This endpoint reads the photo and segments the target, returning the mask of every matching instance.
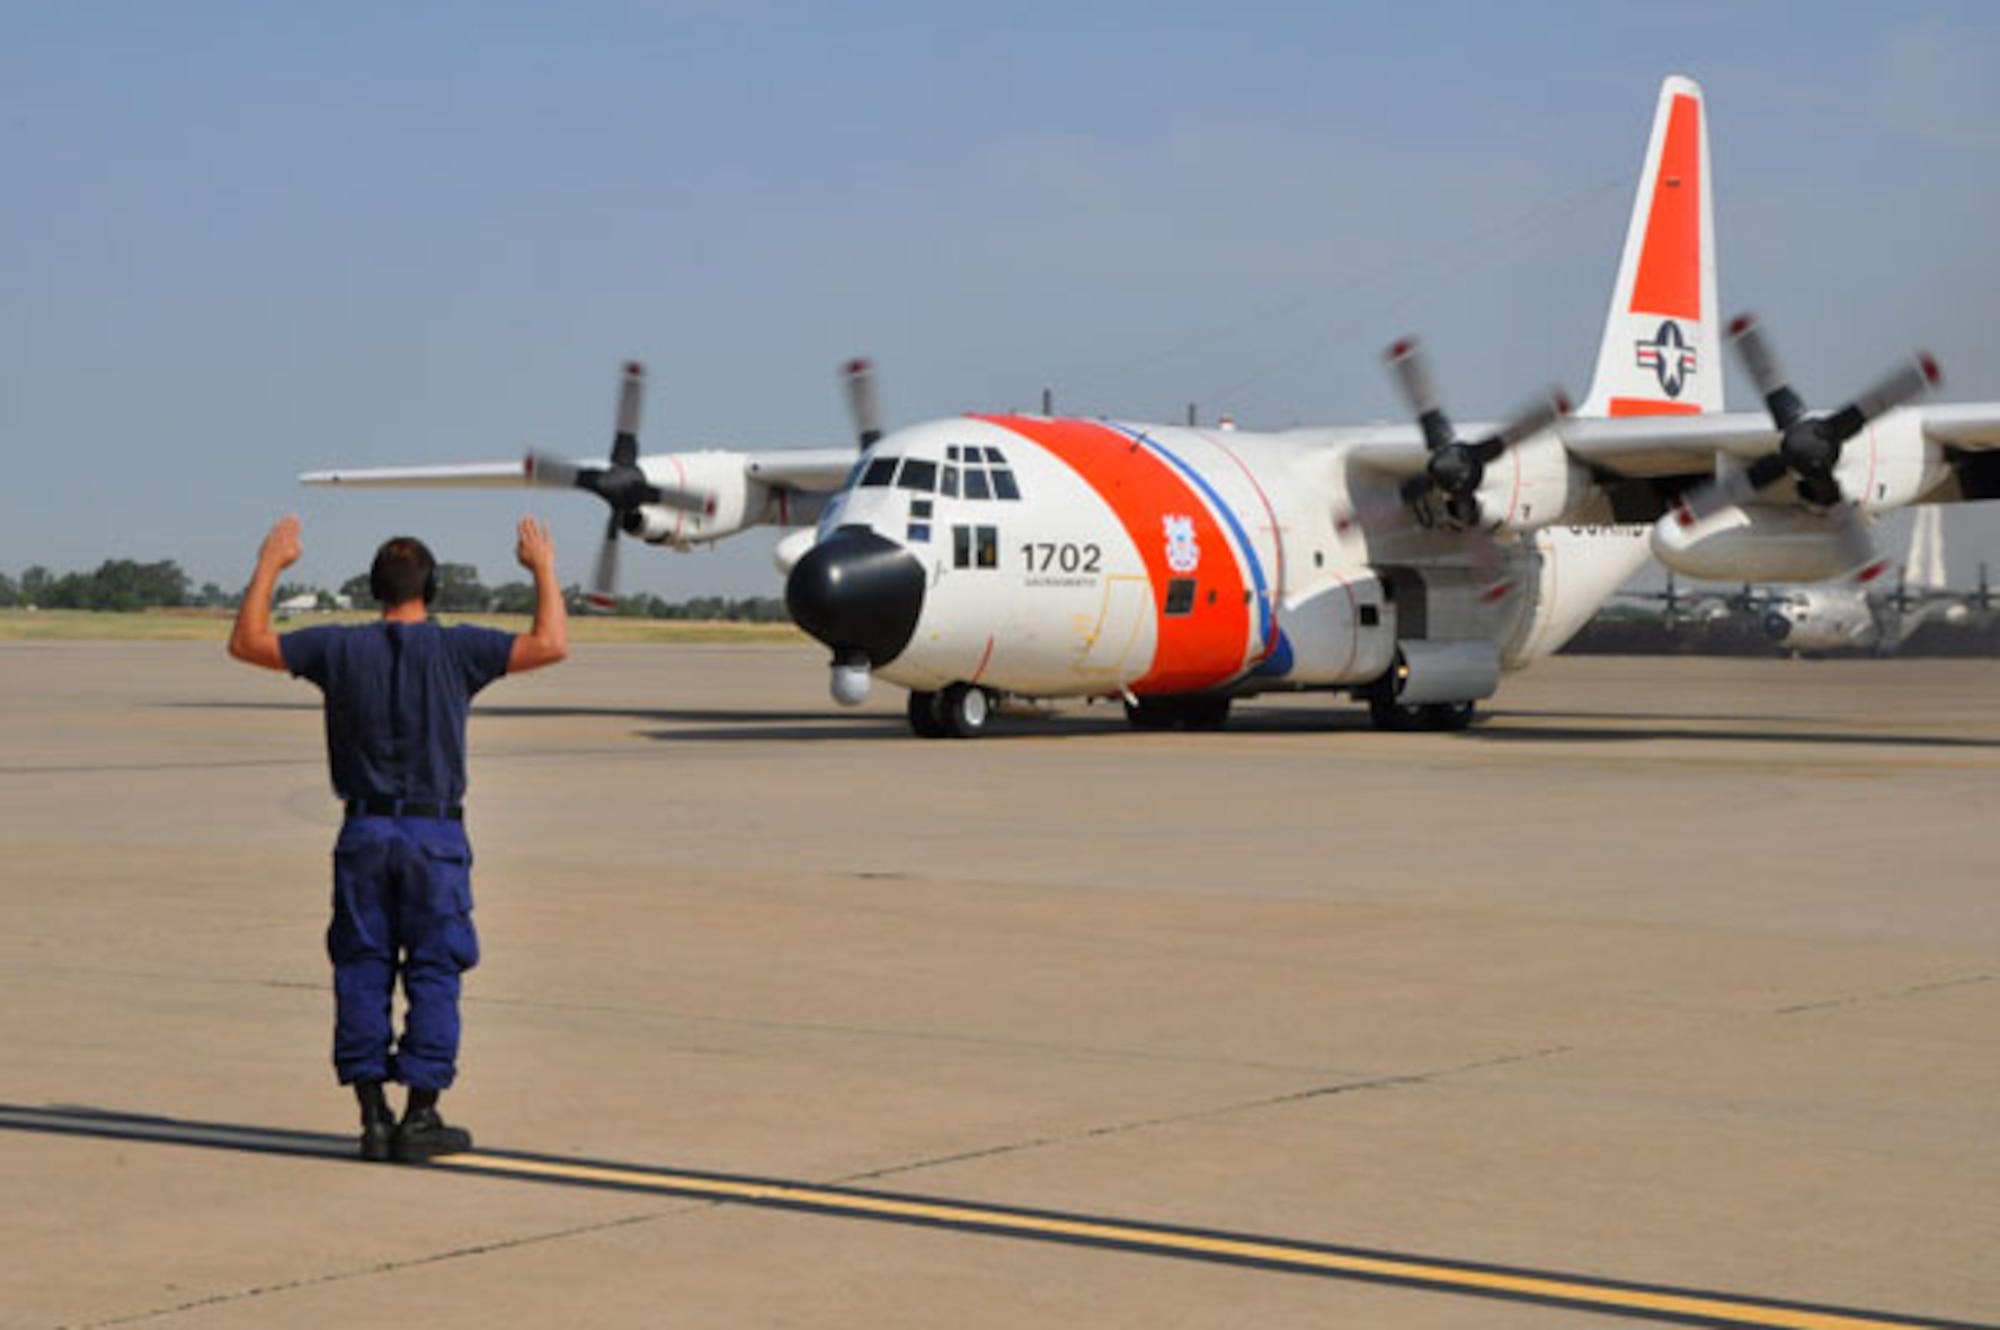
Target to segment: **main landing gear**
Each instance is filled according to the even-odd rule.
[[[1470,701],[1421,704],[1404,704],[1382,690],[1374,690],[1367,697],[1372,724],[1379,730],[1396,732],[1422,731],[1453,732],[1467,730],[1476,720],[1476,703]]]
[[[1127,720],[1135,728],[1146,730],[1161,730],[1177,728],[1187,730],[1216,730],[1225,727],[1232,700],[1226,696],[1198,696],[1194,697],[1127,699],[1124,704]]]
[[[974,738],[985,732],[992,712],[992,696],[984,688],[968,684],[953,684],[938,692],[912,691],[908,699],[908,720],[914,735],[925,738]]]

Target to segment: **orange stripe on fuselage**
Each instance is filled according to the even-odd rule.
[[[1612,417],[1625,417],[1671,415],[1692,415],[1701,413],[1701,408],[1696,404],[1640,398],[1614,397],[1608,403],[1607,414]]]
[[[1148,672],[1130,686],[1134,694],[1142,696],[1197,691],[1218,686],[1242,673],[1250,648],[1251,621],[1243,574],[1230,540],[1198,491],[1168,462],[1141,443],[1109,427],[1088,421],[1009,417],[982,417],[1039,445],[1070,468],[1096,492],[1120,521],[1144,560],[1150,584],[1156,628],[1156,649]],[[1170,516],[1191,519],[1201,559],[1192,572],[1176,572],[1169,564],[1165,519]],[[1171,616],[1163,614],[1170,580],[1195,577],[1197,593],[1190,614]]]
[[[1688,95],[1674,98],[1648,216],[1647,228],[1630,307],[1631,312],[1691,320],[1702,319],[1700,232],[1701,203],[1700,116],[1698,100]]]

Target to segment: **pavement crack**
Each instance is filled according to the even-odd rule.
[[[1964,987],[1969,987],[1992,983],[1999,977],[1993,974],[1978,974],[1930,981],[1887,990],[1849,993],[1815,1001],[1774,1008],[1771,1014],[1780,1017],[1896,1001]]]
[[[1479,1060],[1445,1068],[1322,1085],[1181,1113],[1142,1118],[936,1156],[846,1175],[834,1180],[832,1185],[848,1185],[913,1173],[974,1160],[1006,1156],[1269,1109],[1336,1095],[1433,1085],[1466,1074],[1562,1056],[1575,1051],[1570,1045],[1557,1045]]]
[[[393,1260],[362,1268],[331,1272],[218,1293],[177,1304],[97,1320],[64,1324],[56,1330],[102,1330],[107,1327],[125,1326],[206,1309],[242,1303],[301,1290],[380,1276],[464,1259],[525,1248],[655,1222],[667,1212],[655,1211],[586,1225],[470,1245],[403,1260]]]

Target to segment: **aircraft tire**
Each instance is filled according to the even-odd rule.
[[[1422,725],[1425,729],[1443,732],[1455,732],[1467,730],[1473,723],[1476,713],[1476,703],[1468,702],[1430,704],[1423,707]]]
[[[907,712],[910,728],[918,738],[945,738],[946,731],[941,717],[938,694],[934,692],[913,690],[909,693]]]
[[[948,687],[938,696],[937,713],[942,732],[949,737],[957,739],[975,738],[985,732],[991,713],[991,699],[985,690],[974,685],[955,684]]]
[[[1127,720],[1132,727],[1143,730],[1162,730],[1172,728],[1178,718],[1171,704],[1159,700],[1143,699],[1136,702],[1126,700],[1124,707]]]
[[[1195,698],[1182,702],[1178,708],[1178,722],[1181,728],[1193,731],[1205,731],[1220,730],[1226,726],[1231,707],[1231,699],[1227,696]]]
[[[1393,697],[1384,696],[1378,691],[1369,697],[1368,702],[1371,721],[1376,729],[1388,732],[1407,732],[1425,728],[1424,706],[1406,705],[1396,701]]]

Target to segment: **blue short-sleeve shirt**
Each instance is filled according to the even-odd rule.
[[[505,673],[515,635],[498,630],[462,625],[447,628],[434,624],[383,621],[362,625],[323,625],[283,634],[279,644],[288,670],[321,688],[332,784],[343,801],[373,797],[455,804],[462,803],[466,789],[466,724],[472,696]]]

